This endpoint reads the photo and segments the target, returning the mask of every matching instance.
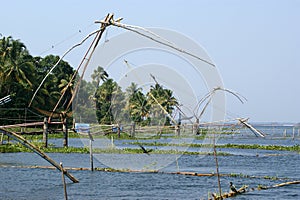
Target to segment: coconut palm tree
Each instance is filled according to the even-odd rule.
[[[126,91],[127,101],[126,109],[129,113],[130,117],[132,121],[140,123],[144,121],[148,116],[149,114],[150,104],[148,104],[147,98],[142,92],[142,88],[138,88],[137,85],[138,84],[132,83],[131,84],[127,89]]]
[[[96,111],[97,119],[100,124],[110,124],[114,121],[112,112],[111,108],[111,104],[114,90],[115,90],[116,86],[116,81],[115,83],[112,79],[108,79],[100,86],[99,86],[95,94],[94,98],[96,103]]]
[[[20,42],[18,41],[20,40],[12,40],[10,44],[8,44],[8,50],[5,54],[6,59],[7,61],[4,65],[4,72],[6,77],[5,80],[8,81],[13,82],[11,81],[16,81],[24,86],[27,85],[32,86],[32,83],[29,78],[33,71],[33,67],[32,58],[29,54],[24,44]]]
[[[107,73],[103,68],[104,67],[98,66],[97,69],[96,68],[91,76],[92,80],[93,78],[93,83],[97,89],[100,85],[100,81],[103,80],[101,81],[105,81],[107,80],[109,75]]]
[[[175,106],[178,105],[178,102],[174,96],[172,91],[168,89],[164,89],[162,86],[157,83],[153,86],[151,86],[150,90],[147,95],[148,96],[148,100],[151,105],[151,113],[154,121],[157,120],[165,119],[164,123],[165,125],[169,125],[170,123],[170,119]]]

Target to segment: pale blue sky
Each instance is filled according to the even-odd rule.
[[[27,47],[33,56],[44,56],[50,54],[60,55],[74,44],[78,42],[88,33],[98,27],[93,22],[102,18],[108,13],[115,13],[115,17],[124,17],[124,23],[148,27],[157,27],[175,30],[191,38],[204,47],[217,66],[223,79],[225,87],[237,91],[249,100],[245,104],[241,104],[232,97],[228,96],[227,101],[228,117],[250,117],[250,121],[257,121],[300,122],[300,106],[299,102],[300,94],[300,59],[300,28],[299,24],[300,16],[300,1],[294,0],[202,0],[195,1],[187,0],[183,1],[165,0],[139,1],[135,0],[121,1],[81,1],[77,0],[69,1],[35,1],[31,0],[23,1],[10,0],[1,2],[0,23],[0,33],[4,36],[12,35],[14,39],[20,39]],[[76,67],[81,57],[83,50],[79,50],[73,54],[65,59]],[[115,31],[109,30],[108,37]]]

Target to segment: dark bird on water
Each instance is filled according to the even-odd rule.
[[[235,193],[239,193],[236,189],[232,182],[230,182],[230,191]]]

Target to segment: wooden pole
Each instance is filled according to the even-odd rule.
[[[65,200],[68,200],[67,194],[66,181],[65,183],[64,171],[63,167],[62,162],[60,162],[60,166],[62,174],[62,179],[64,191],[64,194]]]
[[[91,134],[89,133],[88,132],[89,138],[89,147],[90,151],[89,149],[90,153],[90,163],[91,171],[94,171],[93,160],[93,153],[92,146],[93,138]]]
[[[2,133],[1,138],[1,144],[2,146],[3,142],[4,133]]]
[[[175,132],[176,136],[180,136],[180,126],[181,125],[177,124],[175,126]]]
[[[92,144],[92,140],[90,140],[90,161],[91,171],[94,171],[93,161],[93,157]]]
[[[135,137],[135,127],[136,125],[134,121],[131,126],[131,137]]]
[[[63,118],[63,130],[64,138],[63,145],[64,147],[68,147],[68,137],[67,122],[67,118],[65,118],[67,117]]]
[[[46,117],[44,118],[43,133],[43,139],[44,147],[47,148],[48,146],[48,122]]]
[[[197,121],[192,125],[192,132],[195,136],[198,132],[199,124],[199,119],[195,120]]]
[[[118,137],[119,139],[120,137],[120,131],[121,133],[120,129],[120,126],[121,125],[117,124]]]
[[[111,148],[112,148],[116,147],[114,145],[114,139],[112,135],[111,138]]]
[[[40,156],[51,164],[59,170],[62,171],[60,165],[53,160],[47,155],[40,150],[40,149],[29,142],[21,136],[13,132],[7,131],[3,129],[0,129],[0,131],[9,137],[11,137],[22,144],[24,146],[28,148]],[[66,175],[69,179],[75,183],[78,183],[79,181],[69,173],[65,170],[63,169],[64,174],[66,174]]]
[[[222,193],[220,181],[219,167],[218,162],[216,149],[215,140],[215,134],[214,132],[213,140],[213,144],[214,154],[216,165],[216,169],[218,181],[219,194],[222,200],[221,194],[222,196]]]
[[[292,138],[294,141],[295,135],[295,127],[293,127],[293,134]]]

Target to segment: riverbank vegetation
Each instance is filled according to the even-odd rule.
[[[269,145],[249,144],[233,144],[227,143],[229,144],[219,145],[215,145],[217,149],[218,148],[224,148],[243,149],[252,149],[269,150],[288,151],[295,151],[300,153],[300,145],[287,146],[273,145]],[[140,143],[142,142],[132,142],[128,144],[132,144],[136,145],[139,144],[147,146],[177,146],[184,147],[203,148],[213,148],[213,144],[205,144],[185,143],[165,143],[153,142],[149,143],[147,142]]]
[[[89,148],[87,147],[54,147],[53,145],[49,145],[49,147],[45,148],[44,148],[42,143],[39,143],[35,142],[34,145],[39,147],[43,152],[48,153],[89,153]],[[143,149],[142,149],[137,146],[137,148],[121,148],[123,149],[115,148],[93,148],[93,153],[115,154],[142,154],[144,153]],[[8,153],[27,152],[31,152],[31,150],[18,143],[10,143],[6,144],[0,145],[0,153]],[[212,152],[202,152],[184,151],[172,150],[146,149],[153,154],[174,154],[195,155],[212,155]],[[218,152],[218,155],[222,156],[227,155],[231,155],[228,153],[222,152]]]
[[[93,151],[95,153],[116,153],[120,154],[127,153],[144,153],[142,149],[138,147],[141,145],[148,149],[151,153],[160,154],[190,154],[188,155],[206,154],[210,155],[212,152],[200,152],[196,149],[205,148],[213,148],[213,144],[206,144],[184,143],[171,143],[149,142],[140,142],[138,141],[130,142],[125,138],[122,139],[126,140],[122,143],[125,145],[127,144],[136,146],[136,148],[115,148],[112,144],[112,148],[94,148]],[[216,144],[216,148],[221,149],[254,149],[275,151],[291,151],[300,153],[300,145],[296,144],[291,146],[271,145],[247,144],[229,144],[217,145]],[[41,137],[29,138],[34,136],[27,136],[27,139],[30,139],[31,143],[38,147],[43,151],[50,153],[89,153],[89,147],[56,147],[50,143],[48,148],[44,148],[44,145],[41,141]],[[11,143],[10,142],[0,145],[0,153],[15,152],[29,152],[31,151],[22,145],[23,144],[13,142]],[[161,150],[156,147],[167,147],[177,147],[196,148],[192,151],[180,151],[171,149],[169,150]],[[231,155],[220,151],[218,153],[221,155]],[[73,137],[79,139],[77,134],[73,133]],[[63,138],[58,133],[56,139]]]
[[[136,84],[132,82],[128,88],[121,88],[109,75],[101,66],[96,66],[91,76],[91,81],[80,80],[80,92],[76,97],[76,114],[73,113],[72,103],[74,98],[75,90],[79,81],[79,75],[70,64],[65,61],[61,60],[59,56],[49,55],[42,57],[31,55],[24,43],[9,36],[0,39],[0,98],[7,97],[5,103],[1,104],[0,125],[15,124],[42,121],[44,117],[49,117],[55,121],[61,121],[67,117],[70,126],[75,118],[76,122],[91,123],[95,123],[95,119],[100,124],[130,124],[133,122],[140,126],[149,125],[170,125],[172,120],[170,117],[178,103],[177,99],[175,98],[172,90],[165,88],[157,82],[149,87],[149,91],[145,91]],[[42,80],[44,81],[40,88]],[[35,99],[31,99],[34,95]]]

